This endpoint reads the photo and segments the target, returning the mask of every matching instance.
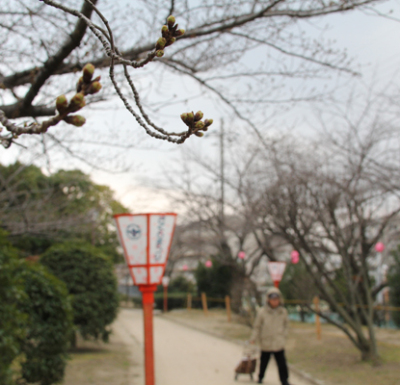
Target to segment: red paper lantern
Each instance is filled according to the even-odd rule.
[[[293,264],[297,264],[299,261],[299,252],[297,250],[293,250],[291,253],[291,261]]]
[[[238,254],[238,258],[244,260],[246,256],[246,253],[244,251],[240,251]]]
[[[376,242],[375,249],[378,253],[384,252],[383,251],[385,250],[385,246],[382,242],[378,242],[377,244]]]

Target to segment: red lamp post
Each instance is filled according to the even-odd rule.
[[[155,385],[155,380],[154,371],[153,324],[154,293],[160,283],[161,283],[169,253],[176,223],[177,214],[173,213],[159,213],[157,214],[120,214],[114,216],[118,230],[118,234],[124,253],[127,264],[134,283],[142,293],[143,312],[144,322],[144,337],[145,371],[146,385]]]

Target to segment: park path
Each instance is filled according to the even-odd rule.
[[[242,354],[242,347],[236,344],[181,325],[159,317],[154,317],[156,385],[233,385],[243,383],[251,383],[249,375],[240,375],[238,381],[234,381],[234,369]],[[122,309],[114,325],[114,332],[121,338],[131,351],[133,361],[137,364],[132,369],[132,381],[130,385],[144,385],[143,364],[143,335],[142,312],[138,310]],[[274,360],[272,358],[263,382],[268,385],[280,385]],[[291,372],[290,382],[294,385],[311,385]]]

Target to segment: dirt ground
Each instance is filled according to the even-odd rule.
[[[337,329],[330,325],[322,324],[322,341],[317,341],[314,325],[292,322],[287,348],[287,354],[289,362],[302,371],[308,373],[313,377],[320,380],[329,385],[400,385],[400,331],[381,329],[377,331],[379,350],[382,360],[382,365],[375,367],[360,361],[360,355],[347,338]],[[203,329],[220,336],[239,341],[248,340],[251,328],[241,322],[240,318],[236,317],[231,324],[227,322],[225,311],[210,311],[208,317],[204,316],[203,312],[198,310],[188,311],[173,311],[163,316],[175,321],[186,324],[199,329]]]

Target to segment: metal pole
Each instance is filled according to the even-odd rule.
[[[221,175],[220,186],[220,228],[221,236],[223,239],[224,223],[224,200],[225,202],[224,195],[225,197],[224,188],[225,181],[224,172],[224,123],[223,119],[221,119],[220,130],[220,177]]]
[[[154,295],[155,290],[156,292],[157,285],[139,285],[139,289],[142,293],[143,314],[144,320],[144,344],[145,366],[145,385],[155,385],[154,360],[154,354],[153,331],[153,317]]]

